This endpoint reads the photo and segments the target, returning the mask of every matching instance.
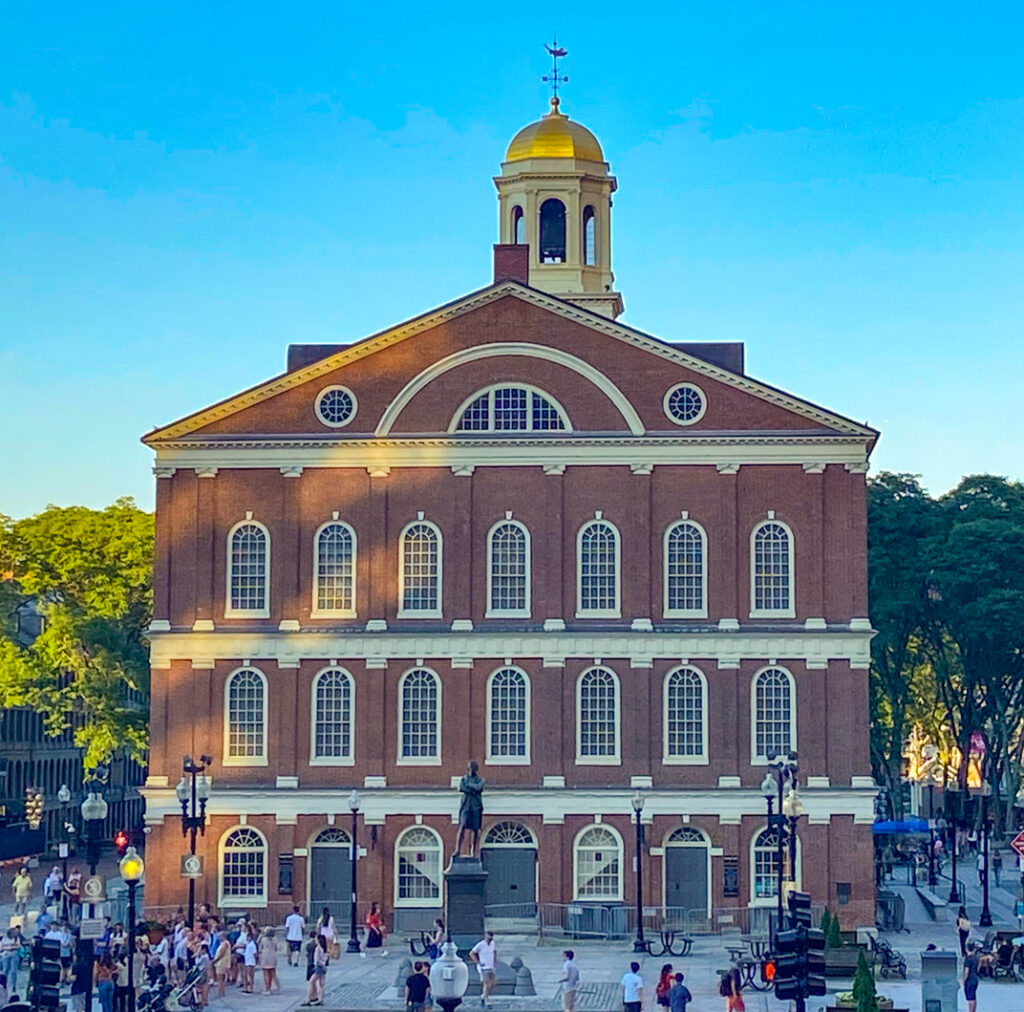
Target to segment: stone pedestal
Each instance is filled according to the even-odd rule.
[[[444,874],[446,889],[446,925],[463,958],[477,941],[483,939],[484,925],[484,889],[488,874],[478,857],[454,857]]]

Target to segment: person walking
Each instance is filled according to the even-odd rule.
[[[327,939],[324,935],[318,934],[315,938],[312,956],[312,966],[306,1005],[322,1005],[325,993],[327,968],[330,962]]]
[[[966,912],[965,907],[961,906],[958,911],[956,921],[956,927],[958,935],[959,945],[962,957],[967,957],[967,942],[972,926]]]
[[[328,954],[334,956],[335,958],[340,957],[340,940],[337,939],[336,934],[335,921],[329,910],[329,908],[325,906],[320,917],[317,921],[316,928],[318,936],[322,935],[326,938]]]
[[[430,992],[430,979],[423,974],[423,962],[418,961],[413,964],[413,971],[407,978],[405,984],[405,999],[407,1012],[423,1012],[428,1004],[428,996]]]
[[[726,1000],[725,1008],[727,1012],[745,1012],[745,1006],[741,991],[742,987],[742,981],[738,965],[734,963],[722,976],[720,983],[720,993]]]
[[[297,904],[285,920],[285,937],[288,944],[288,965],[298,967],[301,954],[302,943],[305,933],[305,921]]]
[[[383,922],[378,901],[372,901],[365,923],[367,932],[366,949],[381,948],[381,958],[388,956],[386,945],[387,927]]]
[[[964,960],[963,983],[965,997],[968,1007],[968,1012],[976,1012],[977,1002],[977,990],[979,982],[979,966],[980,960],[977,943],[972,943],[968,948],[968,952]]]
[[[991,865],[995,880],[996,887],[1001,888],[1001,874],[1003,867],[1003,859],[1001,850],[997,848],[994,851],[991,858]]]
[[[115,992],[115,983],[117,971],[109,953],[102,956],[95,964],[93,977],[97,995],[103,1012],[113,1012]]]
[[[277,966],[278,946],[274,927],[267,927],[264,931],[259,944],[259,965],[263,973],[264,985],[263,994],[268,995],[280,991],[280,985],[277,979]]]
[[[6,985],[9,993],[17,992],[17,975],[20,964],[21,946],[16,929],[12,927],[8,929],[0,940],[0,971],[6,979]]]
[[[580,974],[574,960],[575,955],[573,950],[564,950],[563,955],[564,960],[562,970],[562,976],[560,977],[562,1005],[563,1012],[575,1012],[576,1006],[577,991],[580,978]]]
[[[640,975],[640,964],[634,960],[630,965],[629,971],[623,975],[620,982],[622,987],[624,1012],[642,1012],[643,1002],[643,981]]]
[[[441,957],[442,948],[446,937],[446,931],[443,919],[437,918],[434,923],[434,931],[431,938],[428,954],[431,960],[435,960]]]
[[[481,1006],[490,1007],[489,999],[496,982],[496,948],[493,931],[485,931],[485,937],[476,943],[470,951],[470,958],[477,966],[481,982]]]
[[[33,881],[26,866],[22,866],[12,882],[12,890],[16,915],[26,915],[27,906],[32,893]]]
[[[684,975],[681,971],[674,974],[674,982],[668,993],[668,998],[669,1012],[686,1012],[687,1005],[692,999],[692,995],[684,983]]]
[[[656,1004],[663,1007],[668,1007],[669,1003],[668,997],[668,993],[674,983],[673,967],[672,964],[664,964],[659,975],[659,979],[655,989]]]

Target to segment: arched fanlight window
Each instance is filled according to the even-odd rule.
[[[484,846],[491,847],[526,848],[535,847],[536,843],[530,830],[520,823],[511,821],[498,822],[488,830],[484,840]]]
[[[512,209],[511,231],[512,241],[514,244],[521,245],[526,242],[525,235],[525,223],[523,211],[521,207],[517,205]]]
[[[312,702],[313,718],[311,763],[321,765],[347,765],[353,761],[353,702],[354,688],[352,676],[343,668],[325,668],[314,678],[312,689]]]
[[[491,529],[488,540],[488,598],[487,615],[492,616],[515,617],[530,617],[530,543],[529,532],[523,524],[514,520],[506,520],[498,523]]]
[[[438,907],[441,902],[442,846],[439,836],[432,829],[419,825],[406,829],[398,838],[395,845],[395,873],[396,877],[395,906],[416,907]]]
[[[610,827],[601,824],[588,827],[577,836],[573,850],[575,899],[597,901],[618,901],[622,899],[621,869],[622,865],[622,840]]]
[[[495,385],[473,395],[459,406],[448,431],[469,432],[571,431],[571,426],[563,408],[547,394],[527,385]]]
[[[795,687],[792,676],[787,670],[777,667],[768,667],[754,675],[752,686],[751,714],[752,760],[755,764],[765,764],[771,756],[786,753],[796,748]]]
[[[225,612],[226,617],[269,617],[269,596],[270,544],[269,533],[263,525],[250,520],[234,525],[228,536],[227,596]]]
[[[335,521],[324,524],[317,532],[315,542],[315,559],[313,616],[355,617],[355,563],[356,541],[354,530],[346,523]]]
[[[555,198],[549,198],[542,203],[540,210],[540,263],[564,263],[566,258],[566,215],[564,203]]]
[[[251,826],[240,826],[229,831],[222,839],[220,846],[220,908],[226,905],[249,907],[265,906],[267,899],[266,870],[267,843],[262,834]]]
[[[793,544],[792,535],[787,525],[775,520],[759,524],[753,531],[751,541],[751,613],[753,617],[794,617],[793,571]]]
[[[593,206],[588,205],[583,211],[583,243],[584,265],[592,265],[596,264],[596,218]]]
[[[664,554],[665,596],[664,608],[666,617],[705,617],[707,613],[706,560],[706,537],[703,528],[691,521],[677,521],[668,528],[665,535]]]

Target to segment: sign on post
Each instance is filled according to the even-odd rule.
[[[199,878],[203,876],[203,858],[199,855],[187,854],[182,856],[181,861],[181,877],[186,878]]]
[[[83,918],[80,923],[79,937],[84,940],[94,940],[102,937],[104,930],[104,918]]]
[[[1010,843],[1011,848],[1020,856],[1024,858],[1024,831],[1018,833]]]
[[[98,876],[92,876],[84,880],[82,887],[82,899],[84,903],[95,904],[102,902],[105,898],[105,889],[104,880]]]

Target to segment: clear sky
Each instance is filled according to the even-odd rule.
[[[751,374],[882,429],[873,467],[920,473],[931,491],[945,491],[965,472],[1023,475],[1024,333],[1024,5],[931,3],[529,4],[202,4],[7,4],[0,55],[0,512],[21,516],[52,503],[102,505],[125,493],[152,505],[151,455],[137,441],[142,433],[283,370],[287,343],[352,341],[488,283],[497,205],[491,179],[515,130],[546,111],[544,42],[554,30],[569,50],[562,109],[595,131],[620,182],[614,209],[614,267],[630,324],[670,340],[743,340]]]

